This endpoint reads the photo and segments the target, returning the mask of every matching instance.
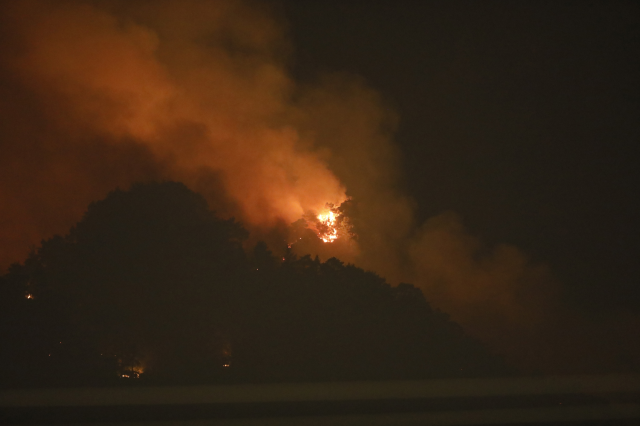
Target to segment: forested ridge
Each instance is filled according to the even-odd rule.
[[[443,313],[431,308],[420,290],[409,284],[389,285],[383,278],[334,258],[322,262],[309,256],[297,257],[290,253],[277,259],[262,242],[248,249],[242,248],[248,234],[236,220],[219,220],[201,195],[176,182],[137,184],[128,191],[114,190],[103,200],[91,204],[81,221],[66,234],[42,242],[22,264],[14,264],[0,280],[0,381],[5,387],[62,385],[165,384],[291,381],[408,379],[481,376],[508,374],[509,368]]]

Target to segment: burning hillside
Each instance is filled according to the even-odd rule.
[[[333,258],[324,262],[307,256],[293,256],[280,263],[261,243],[249,258],[240,246],[248,234],[234,221],[217,218],[207,207],[203,198],[179,183],[137,185],[128,191],[113,191],[106,199],[92,204],[82,219],[67,235],[45,240],[23,265],[18,265],[0,280],[0,323],[12,326],[0,328],[0,336],[8,349],[0,352],[0,382],[14,384],[28,379],[38,384],[75,385],[113,384],[136,379],[158,384],[207,383],[242,381],[403,379],[447,375],[487,374],[504,371],[501,363],[450,323],[448,319],[430,309],[421,292],[410,284],[393,287],[376,275]],[[26,301],[23,293],[31,287],[37,300]]]
[[[334,241],[338,238],[338,233],[336,219],[336,215],[330,210],[327,214],[319,214],[317,217],[319,224],[319,228],[320,230],[318,236],[326,243],[330,243]]]

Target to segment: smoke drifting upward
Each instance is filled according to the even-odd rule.
[[[294,252],[333,256],[379,273],[393,283],[408,281],[420,287],[432,304],[444,310],[474,334],[523,365],[536,366],[529,353],[549,355],[541,362],[552,370],[562,336],[557,334],[544,346],[559,315],[555,283],[546,267],[533,264],[515,247],[503,246],[487,249],[465,232],[457,216],[444,213],[419,227],[414,221],[412,201],[401,191],[400,155],[391,139],[398,117],[387,109],[377,93],[353,76],[338,75],[323,78],[314,86],[297,85],[287,74],[287,54],[291,49],[282,25],[263,6],[244,2],[152,1],[144,2],[32,1],[0,2],[0,248],[0,268],[23,259],[31,246],[56,233],[62,233],[79,220],[88,203],[104,197],[109,190],[139,181],[166,179],[180,180],[207,197],[212,207],[225,217],[235,216],[256,236],[275,234],[302,218],[324,211],[327,203],[339,205],[350,197],[344,208],[358,241],[343,238],[327,244],[316,238],[304,238],[293,246]]]
[[[288,46],[274,20],[240,2],[147,2],[131,7],[122,2],[3,2],[3,57],[4,91],[14,91],[3,97],[3,111],[14,117],[3,122],[4,164],[14,183],[3,187],[3,205],[15,206],[10,218],[5,218],[17,234],[7,237],[17,252],[4,254],[2,261],[18,260],[26,248],[17,228],[28,227],[41,216],[60,215],[58,220],[32,231],[28,239],[32,245],[40,237],[63,230],[79,218],[79,208],[117,185],[127,185],[133,180],[163,177],[180,180],[208,194],[213,180],[225,192],[230,203],[218,204],[225,214],[237,216],[250,227],[271,227],[280,222],[291,223],[309,211],[319,211],[327,202],[340,204],[346,197],[344,188],[309,141],[302,140],[292,124],[294,86],[286,74],[282,58]],[[111,157],[99,154],[99,149],[109,150]],[[66,194],[75,201],[58,199]],[[40,156],[43,165],[33,161]]]

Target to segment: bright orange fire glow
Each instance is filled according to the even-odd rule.
[[[334,242],[338,237],[337,222],[337,215],[330,211],[325,214],[319,214],[317,217],[319,221],[322,226],[318,236],[326,243]]]
[[[121,378],[132,379],[139,379],[144,372],[145,368],[143,364],[139,363],[139,361],[133,361],[136,363],[132,365],[131,364],[127,365],[123,361],[122,359],[118,359],[119,364],[121,369],[119,374]]]
[[[126,378],[140,378],[140,376],[144,371],[143,367],[139,366],[134,366],[126,373],[121,374],[121,377]]]

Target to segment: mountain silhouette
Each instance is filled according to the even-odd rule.
[[[309,256],[276,258],[262,241],[245,252],[243,246],[249,233],[234,219],[222,220],[210,211],[204,198],[178,182],[136,184],[127,191],[115,190],[103,200],[91,204],[81,221],[66,234],[45,241],[21,264],[14,264],[0,280],[0,338],[5,342],[0,354],[0,381],[9,387],[45,385],[137,383],[162,384],[236,382],[406,379],[500,375],[510,372],[501,359],[491,354],[443,313],[431,308],[420,290],[407,283],[391,287],[383,278],[334,258],[322,262]]]

